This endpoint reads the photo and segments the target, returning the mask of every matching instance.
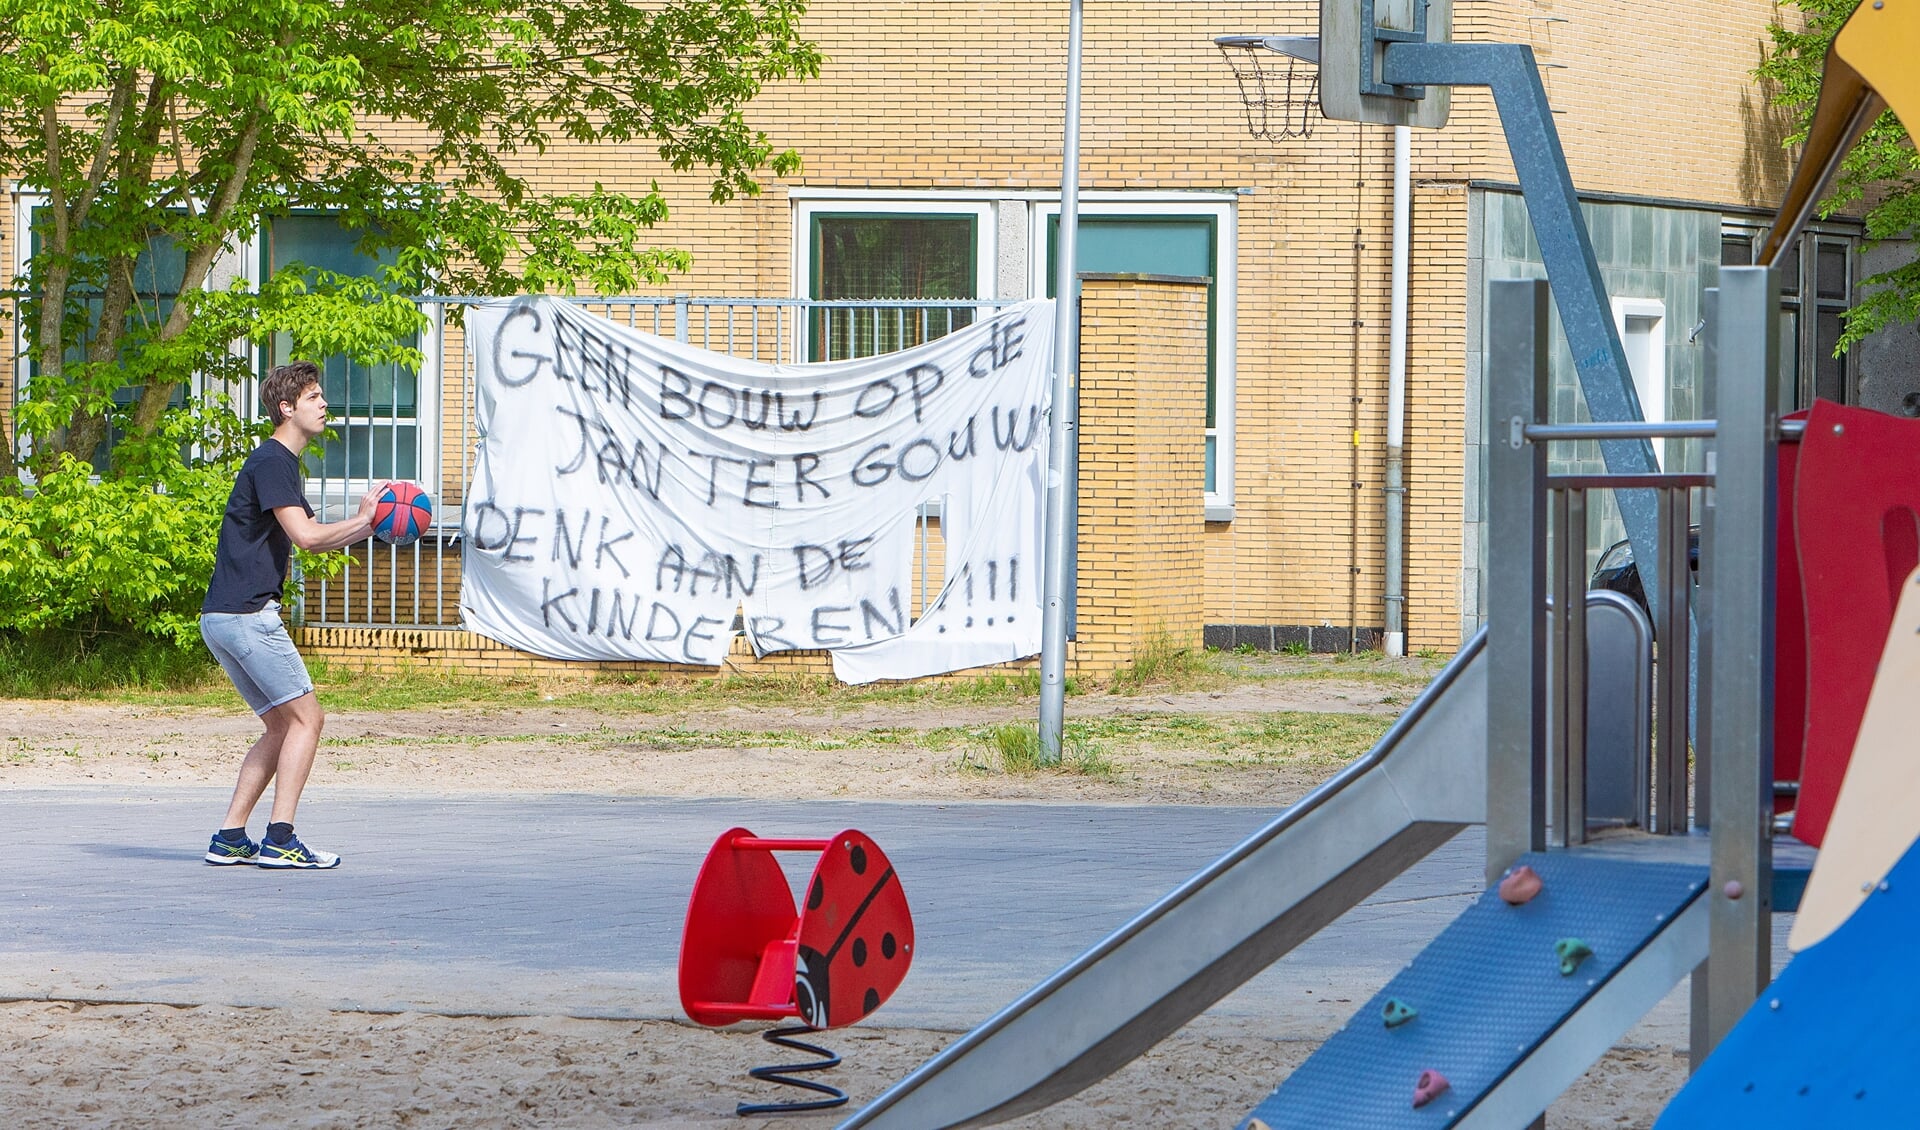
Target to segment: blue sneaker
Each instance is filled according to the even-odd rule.
[[[216,834],[212,837],[205,859],[208,864],[226,866],[242,864],[254,864],[258,861],[259,847],[252,839],[244,838],[236,843],[230,842]]]
[[[279,868],[324,869],[338,866],[341,861],[338,855],[308,848],[295,837],[282,844],[276,844],[266,839],[260,843],[256,862],[260,867]]]

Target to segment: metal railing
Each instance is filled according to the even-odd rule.
[[[474,420],[474,375],[459,324],[445,316],[447,309],[486,301],[473,296],[433,296],[419,299],[435,326],[423,343],[425,358],[409,417],[396,392],[383,405],[371,402],[340,431],[339,456],[306,480],[309,497],[323,520],[336,520],[351,512],[368,481],[390,477],[419,479],[435,498],[435,518],[426,536],[408,546],[395,547],[370,539],[349,548],[347,564],[333,577],[307,577],[294,618],[303,625],[366,627],[454,627],[459,625],[460,557],[459,536],[478,438]],[[1016,300],[832,300],[679,296],[560,299],[627,326],[717,352],[768,363],[792,363],[873,356],[934,340]],[[927,606],[941,572],[937,509],[925,507],[917,519],[914,572],[918,585],[912,616]],[[375,473],[378,468],[406,469],[411,454],[413,474]],[[355,447],[385,443],[385,452]]]

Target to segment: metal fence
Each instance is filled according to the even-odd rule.
[[[415,376],[393,367],[357,368],[338,358],[327,365],[328,395],[336,420],[323,458],[308,465],[307,492],[322,520],[336,520],[350,513],[369,482],[389,478],[420,480],[435,497],[435,519],[426,536],[406,547],[389,546],[371,539],[350,547],[338,573],[305,576],[295,622],[308,625],[367,627],[450,627],[459,626],[460,532],[478,438],[473,415],[474,372],[455,310],[482,301],[464,295],[421,299],[434,327],[420,344],[426,362]],[[934,340],[1016,300],[828,300],[673,296],[563,299],[618,323],[713,351],[769,363],[839,360],[887,353]],[[937,510],[928,507],[917,519],[914,617],[936,589],[942,561]]]

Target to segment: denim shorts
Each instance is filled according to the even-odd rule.
[[[283,627],[278,601],[272,601],[256,613],[203,613],[199,619],[203,639],[251,709],[259,715],[314,690],[304,662]]]

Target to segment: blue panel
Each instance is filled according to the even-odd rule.
[[[1777,861],[1773,871],[1772,892],[1772,909],[1775,914],[1793,913],[1797,911],[1809,881],[1811,870],[1810,865],[1780,866]]]
[[[1561,852],[1528,855],[1521,860],[1543,876],[1544,890],[1524,906],[1508,907],[1489,889],[1252,1113],[1273,1129],[1441,1127],[1455,1123],[1684,909],[1707,884],[1706,867],[1607,859]],[[1569,936],[1584,940],[1595,952],[1570,976],[1561,976],[1554,943]],[[1429,1068],[1447,1076],[1451,1089],[1421,1109],[1411,1107],[1416,1079]],[[1418,1011],[1417,1018],[1389,1030],[1381,1019],[1388,999],[1396,999]]]
[[[1909,1129],[1920,1123],[1920,1108],[1913,1096],[1914,1065],[1920,1061],[1920,964],[1916,964],[1914,939],[1920,930],[1920,850],[1910,849],[1884,882],[1841,927],[1823,941],[1794,957],[1672,1102],[1656,1125],[1660,1128],[1839,1127],[1855,1130]]]

